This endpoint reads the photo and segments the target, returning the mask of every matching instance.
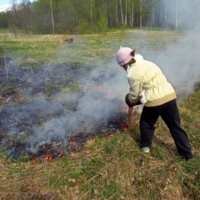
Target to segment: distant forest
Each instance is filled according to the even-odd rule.
[[[159,28],[168,28],[180,30],[198,26],[200,21],[200,0],[38,0],[31,3],[29,0],[24,0],[18,5],[16,0],[11,0],[11,10],[4,12],[0,12],[0,28],[8,28],[15,33],[19,30],[24,30],[25,33],[52,34],[82,34],[104,32],[111,28],[135,27],[144,28],[142,27]]]

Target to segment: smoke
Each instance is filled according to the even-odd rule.
[[[178,94],[184,93],[186,96],[190,94],[194,91],[194,86],[200,82],[200,69],[199,65],[200,61],[199,52],[200,52],[199,23],[199,11],[200,6],[197,1],[192,1],[192,2],[184,0],[182,1],[170,1],[166,0],[162,2],[162,8],[163,22],[165,26],[177,28],[179,32],[170,32],[170,30],[165,30],[169,32],[169,38],[165,39],[169,41],[170,37],[175,37],[176,33],[177,34],[177,38],[176,42],[168,42],[163,49],[161,49],[158,51],[150,51],[144,48],[141,50],[143,55],[145,59],[152,61],[158,65],[162,70],[166,76],[168,80],[173,86]],[[178,35],[182,35],[181,37]]]
[[[97,135],[102,130],[97,130],[97,127],[105,127],[109,120],[117,115],[116,111],[119,110],[119,105],[124,104],[124,96],[128,91],[127,82],[125,74],[121,73],[122,69],[116,66],[116,61],[111,61],[105,66],[94,65],[92,68],[87,68],[79,63],[73,64],[61,64],[54,66],[45,66],[35,71],[21,68],[17,70],[16,76],[12,79],[10,84],[15,86],[18,90],[20,98],[19,103],[12,98],[10,98],[1,114],[1,127],[2,133],[6,131],[6,136],[1,139],[1,146],[6,149],[11,156],[15,156],[16,152],[21,155],[28,154],[37,154],[43,145],[46,145],[61,141],[64,147],[68,144],[72,136],[82,133],[88,135]],[[11,66],[9,72],[14,72],[17,66]]]
[[[45,107],[52,106],[53,103],[56,102],[56,108],[59,109],[60,104],[60,109],[64,109],[62,113],[59,117],[51,119],[47,121],[41,126],[34,128],[33,133],[29,139],[29,143],[31,143],[30,151],[37,152],[37,149],[42,145],[46,143],[50,144],[53,141],[62,141],[66,146],[72,136],[80,132],[84,132],[90,134],[92,133],[95,134],[96,128],[100,123],[105,124],[116,114],[116,110],[118,109],[118,105],[113,101],[117,98],[118,99],[124,95],[121,91],[124,91],[124,84],[127,84],[123,76],[116,69],[112,72],[102,70],[98,67],[94,67],[90,72],[89,76],[83,76],[79,79],[79,83],[81,86],[81,91],[75,92],[68,91],[66,94],[65,91],[61,91],[54,96],[52,98],[50,102],[46,103]],[[75,110],[68,110],[61,107],[63,103],[70,106],[70,101],[74,101],[75,105]]]
[[[173,44],[167,45],[163,51],[152,52],[148,54],[146,51],[146,54],[145,59],[150,60],[154,62],[161,68],[163,72],[166,76],[169,82],[173,85],[176,90],[177,93],[183,93],[183,92],[188,95],[192,93],[194,91],[194,87],[200,80],[200,72],[199,63],[200,59],[198,55],[198,53],[200,50],[200,41],[198,37],[197,38],[197,33],[189,33],[187,34],[181,38],[181,40]]]

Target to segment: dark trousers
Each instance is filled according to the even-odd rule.
[[[190,143],[188,137],[186,133],[181,127],[180,122],[180,118],[176,100],[172,100],[172,101],[166,103],[162,105],[153,107],[146,107],[144,106],[141,116],[140,123],[140,128],[141,136],[140,147],[151,147],[152,143],[152,141],[155,129],[155,124],[159,116],[161,116],[161,117],[168,127],[173,138],[178,151],[179,155],[187,160],[193,158],[193,155],[191,149]]]

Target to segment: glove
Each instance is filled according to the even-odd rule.
[[[128,93],[125,97],[125,101],[128,106],[131,107],[136,106],[141,104],[140,101],[136,103],[134,103],[130,102],[129,97],[130,93]]]

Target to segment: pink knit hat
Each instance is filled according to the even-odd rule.
[[[133,57],[131,54],[131,53],[133,50],[131,48],[127,47],[119,47],[121,48],[117,51],[116,55],[116,59],[118,63],[121,67],[129,62]]]

